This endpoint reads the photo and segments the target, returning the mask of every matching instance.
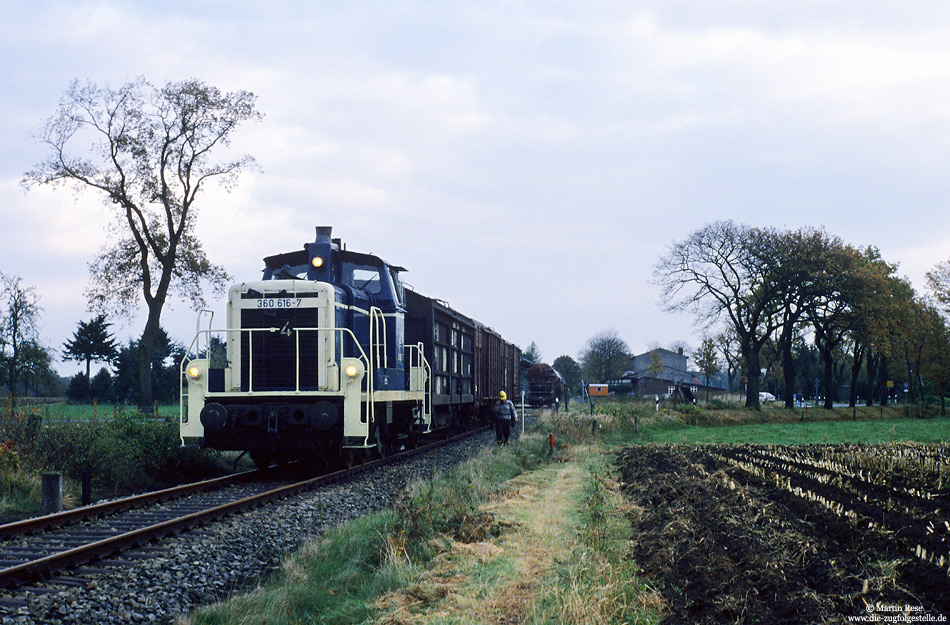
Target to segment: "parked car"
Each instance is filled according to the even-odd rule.
[[[765,403],[773,402],[777,399],[774,395],[768,392],[759,392],[759,398],[760,402]]]

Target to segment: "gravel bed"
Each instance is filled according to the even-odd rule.
[[[493,441],[493,434],[481,434],[405,462],[376,469],[353,482],[325,487],[194,530],[164,541],[160,547],[149,547],[135,564],[88,575],[81,571],[61,575],[81,576],[84,584],[71,586],[47,585],[51,592],[1,593],[0,600],[13,599],[27,602],[23,607],[0,606],[0,624],[81,624],[98,625],[142,623],[173,623],[178,616],[252,588],[277,568],[284,557],[298,549],[304,541],[316,537],[335,525],[390,506],[409,483],[428,478],[470,457],[480,448]]]

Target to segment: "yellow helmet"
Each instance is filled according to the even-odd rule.
[[[500,391],[498,396],[500,400],[506,400],[507,398],[505,391]]]

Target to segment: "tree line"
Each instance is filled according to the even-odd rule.
[[[928,393],[943,398],[950,383],[950,328],[938,305],[950,305],[950,266],[943,262],[927,275],[936,300],[917,294],[906,278],[897,275],[897,265],[885,261],[876,247],[855,247],[817,227],[792,230],[751,227],[726,220],[705,225],[682,241],[672,244],[655,265],[654,281],[660,288],[665,310],[690,312],[721,346],[721,354],[734,356],[728,365],[731,374],[742,370],[746,383],[746,407],[758,408],[764,369],[780,372],[786,407],[793,407],[795,394],[803,391],[800,369],[810,352],[817,357],[825,407],[830,408],[836,395],[836,381],[845,371],[850,388],[849,404],[855,405],[860,376],[871,386],[865,401],[888,402],[888,382],[898,378],[906,382],[909,401],[918,402]]]
[[[72,376],[66,385],[51,367],[56,355],[55,350],[42,342],[39,336],[38,323],[43,311],[34,287],[25,285],[20,277],[0,274],[0,387],[15,405],[22,396],[65,396],[71,400],[84,402],[94,400],[141,405],[139,374],[140,342],[131,338],[125,345],[119,345],[110,331],[111,325],[102,313],[87,321],[79,321],[75,332],[62,346],[61,356],[64,361],[75,361],[84,364],[84,371]],[[150,373],[153,402],[172,403],[177,402],[180,389],[179,364],[186,350],[182,344],[170,338],[163,328],[159,328],[157,339],[151,351]],[[92,363],[106,364],[96,374],[92,372]]]

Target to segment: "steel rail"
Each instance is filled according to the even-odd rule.
[[[259,469],[229,475],[189,484],[169,488],[92,505],[0,525],[0,540],[7,540],[14,537],[64,526],[132,509],[183,497],[192,494],[221,488],[252,479],[261,473]]]
[[[389,456],[350,468],[308,479],[204,510],[80,546],[0,570],[0,588],[8,588],[52,577],[56,571],[83,565],[201,525],[231,515],[353,476],[373,468],[396,462],[463,439],[488,429],[480,428],[444,440]],[[190,486],[204,485],[223,479],[218,478]],[[230,477],[247,476],[256,472],[250,471]],[[64,517],[69,515],[58,514],[40,518]],[[141,496],[156,495],[167,491],[159,491]]]

